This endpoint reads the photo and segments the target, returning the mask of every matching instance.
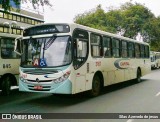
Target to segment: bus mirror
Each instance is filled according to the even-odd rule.
[[[77,39],[77,48],[78,50],[82,50],[82,41],[79,41],[79,39]]]
[[[22,53],[22,49],[21,42],[22,38],[20,37],[19,37],[15,39],[15,43],[14,52],[19,55],[23,54]]]

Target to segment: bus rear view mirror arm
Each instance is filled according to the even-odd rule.
[[[22,52],[22,48],[21,43],[22,37],[19,37],[15,39],[15,43],[14,52],[19,55],[21,56]]]

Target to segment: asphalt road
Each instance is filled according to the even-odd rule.
[[[106,87],[103,91],[100,96],[94,98],[90,98],[85,95],[84,93],[72,96],[62,95],[54,96],[56,95],[49,94],[35,93],[31,93],[19,92],[18,89],[13,90],[12,94],[9,96],[4,96],[0,95],[0,113],[160,113],[160,69],[156,70],[154,70],[149,74],[143,77],[142,78],[142,82],[138,83],[134,83],[133,81],[130,81],[110,86]],[[105,119],[106,118],[98,120],[99,121],[116,122],[152,122],[160,122],[160,119],[128,119],[130,118],[124,119],[109,119],[105,120]],[[86,120],[91,122],[94,121],[96,122],[97,120],[93,119],[88,119]],[[54,121],[61,121],[58,119],[54,119]],[[66,119],[68,120],[64,120],[66,122],[72,120]],[[78,121],[87,121],[82,119]],[[63,120],[63,115],[62,114],[62,118]]]

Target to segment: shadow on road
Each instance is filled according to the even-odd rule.
[[[102,94],[106,94],[111,92],[119,90],[124,88],[138,84],[144,83],[145,82],[149,80],[147,79],[141,79],[141,82],[137,83],[137,82],[134,81],[136,80],[131,80],[119,83],[104,87],[103,92],[102,90]]]
[[[94,99],[89,97],[86,94],[87,92],[80,93],[75,95],[56,95],[40,93],[35,93],[19,92],[18,89],[14,89],[16,90],[13,90],[10,96],[4,96],[0,95],[0,106],[2,106],[4,104],[13,104],[15,103],[21,105],[29,104],[31,105],[52,107],[55,106],[59,106],[63,107],[64,106],[68,106],[81,103],[82,102],[92,99]],[[126,81],[128,82],[117,83],[119,84],[112,85],[105,87],[99,97],[103,96],[102,95],[110,93],[124,88],[129,87],[133,85],[138,84],[132,81]],[[146,79],[144,79],[139,84],[143,83],[148,80]]]

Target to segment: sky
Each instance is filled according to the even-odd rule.
[[[52,4],[53,5],[52,8],[46,7],[45,5],[44,13],[44,17],[45,23],[57,23],[61,22],[70,23],[74,22],[74,19],[76,15],[81,14],[85,12],[87,12],[95,8],[96,8],[97,5],[101,4],[103,9],[104,9],[106,12],[108,7],[112,6],[116,8],[122,5],[123,3],[128,2],[131,0],[50,0],[50,1]],[[153,13],[154,13],[155,16],[159,16],[160,14],[160,0],[132,0],[132,3],[136,3],[135,2],[143,4]]]

